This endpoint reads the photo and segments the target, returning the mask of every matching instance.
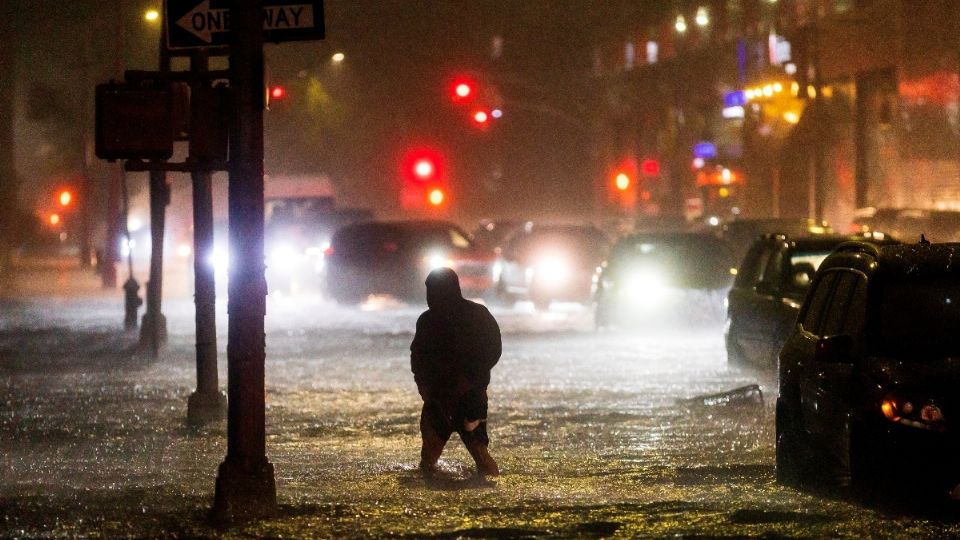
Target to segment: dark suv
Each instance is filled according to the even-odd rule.
[[[960,414],[960,289],[960,244],[917,244],[879,247],[865,242],[851,242],[839,246],[822,264],[805,299],[796,324],[780,354],[779,393],[776,406],[777,480],[791,485],[811,480],[830,480],[842,485],[857,485],[880,480],[897,480],[910,487],[922,486],[934,495],[960,492],[960,447],[955,415]]]
[[[868,239],[875,244],[891,244],[897,242],[881,234],[855,235],[819,235],[794,238],[781,234],[770,234],[758,238],[747,252],[739,266],[734,284],[727,296],[727,313],[725,336],[728,361],[731,365],[749,366],[772,370],[776,368],[777,355],[793,327],[802,301],[819,265],[835,247],[847,241]]]

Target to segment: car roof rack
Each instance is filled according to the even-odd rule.
[[[833,253],[844,253],[848,252],[859,253],[863,253],[875,257],[879,256],[879,248],[874,244],[864,241],[846,241],[834,248]]]

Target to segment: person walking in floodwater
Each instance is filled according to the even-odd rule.
[[[416,332],[411,347],[411,367],[423,405],[420,421],[422,441],[420,469],[428,473],[433,472],[449,437],[456,431],[476,463],[479,476],[494,476],[499,474],[498,465],[488,452],[487,414],[488,404],[486,389],[490,381],[490,372],[501,356],[502,346],[499,326],[485,306],[463,298],[457,274],[449,268],[439,268],[430,273],[425,281],[428,310],[421,314],[416,324]]]

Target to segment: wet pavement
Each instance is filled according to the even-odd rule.
[[[773,403],[776,391],[771,376],[727,368],[720,328],[649,334],[593,330],[590,312],[577,305],[557,305],[542,313],[525,304],[492,308],[504,332],[504,356],[494,371],[490,391],[491,450],[504,474],[488,483],[475,478],[469,456],[455,437],[450,441],[439,476],[426,481],[417,470],[419,443],[417,425],[420,403],[409,370],[408,350],[416,317],[423,308],[376,298],[359,309],[340,307],[318,297],[269,299],[267,322],[267,454],[275,469],[280,512],[276,518],[219,529],[208,524],[216,471],[226,452],[226,421],[197,430],[186,425],[186,402],[195,385],[192,303],[188,297],[164,300],[171,342],[157,362],[136,354],[137,334],[124,334],[121,295],[77,287],[6,290],[0,305],[0,509],[1,537],[408,537],[412,538],[571,537],[951,537],[960,536],[960,516],[952,507],[927,513],[783,488],[774,482]],[[753,384],[759,385],[764,399],[707,400],[691,398]],[[218,304],[221,388],[226,384],[226,312],[222,301]]]

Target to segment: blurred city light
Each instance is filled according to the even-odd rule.
[[[485,124],[488,120],[488,114],[484,111],[476,111],[473,115],[473,119],[476,123],[481,124]]]
[[[491,112],[491,116],[496,119],[502,118],[503,114],[503,113],[501,109],[493,109]]]
[[[73,199],[72,193],[67,190],[63,190],[65,191],[60,192],[58,196],[58,200],[60,205],[64,207],[69,206]]]
[[[331,58],[331,60],[335,63],[341,63],[345,59],[345,55],[341,52],[336,52],[338,53],[333,54]]]
[[[51,214],[49,218],[49,223],[54,226],[59,224],[61,219],[59,215],[57,214]]]
[[[435,188],[430,191],[428,196],[428,200],[431,205],[436,206],[443,204],[445,197],[445,193],[440,188]]]
[[[464,98],[470,95],[473,89],[466,83],[459,83],[455,88],[455,92],[458,97]]]
[[[615,185],[618,190],[623,191],[627,190],[630,186],[631,183],[630,178],[626,173],[621,172],[616,175],[615,180]]]
[[[415,176],[421,179],[428,179],[432,178],[435,172],[435,165],[429,158],[421,158],[414,163],[414,172]]]
[[[159,11],[155,9],[148,9],[144,14],[144,19],[148,22],[152,23],[158,21],[160,17]]]
[[[703,27],[709,25],[709,16],[706,8],[702,6],[698,8],[695,18],[695,21],[698,26]]]
[[[682,15],[678,15],[674,26],[677,32],[681,33],[685,33],[687,29],[687,24],[684,17]]]

